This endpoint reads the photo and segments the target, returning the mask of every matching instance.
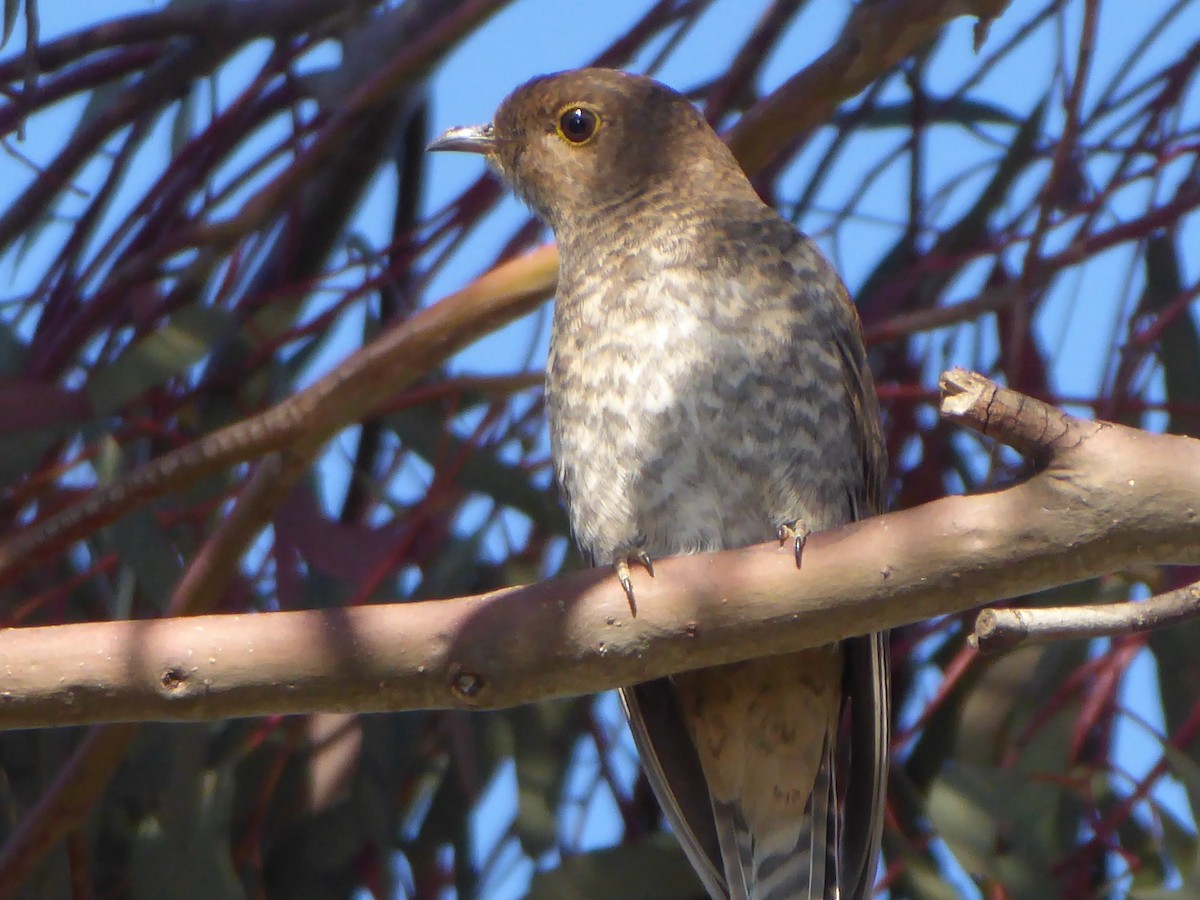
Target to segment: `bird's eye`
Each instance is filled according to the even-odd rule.
[[[600,120],[596,113],[589,109],[579,106],[572,106],[563,111],[558,122],[558,133],[567,141],[573,144],[582,145],[590,141],[597,131],[600,124]]]

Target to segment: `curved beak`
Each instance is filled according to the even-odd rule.
[[[454,126],[427,145],[426,151],[451,151],[476,153],[487,155],[491,153],[495,145],[494,127],[490,124],[469,126]]]

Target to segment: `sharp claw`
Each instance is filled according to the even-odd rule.
[[[637,561],[646,569],[648,574],[652,577],[654,576],[653,562],[649,555],[644,551],[639,551],[636,557]]]
[[[807,525],[799,520],[793,523],[784,524],[778,527],[777,534],[781,546],[791,538],[794,542],[794,552],[795,564],[797,568],[801,567],[803,552],[809,532]]]
[[[649,575],[653,578],[654,572],[652,560],[646,551],[642,550],[630,556],[618,559],[614,565],[618,579],[627,596],[632,614],[636,617],[636,603],[635,594],[630,575],[630,569],[629,565],[631,561],[636,561],[646,569]]]
[[[614,565],[619,582],[624,590],[629,603],[632,615],[636,616],[636,600],[633,586],[631,581],[628,560],[624,558],[620,558]]]

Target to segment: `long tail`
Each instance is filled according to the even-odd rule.
[[[736,804],[714,801],[713,807],[723,864],[729,883],[729,900],[839,900],[838,875],[838,823],[834,753],[831,740],[827,735],[822,761],[798,836],[795,825],[772,834],[752,834]]]

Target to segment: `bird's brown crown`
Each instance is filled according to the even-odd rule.
[[[752,194],[752,189],[729,150],[685,97],[649,78],[609,69],[588,68],[539,77],[516,89],[501,105],[493,122],[491,160],[520,196],[558,231],[605,213],[623,214],[666,193],[677,202],[683,194]]]

